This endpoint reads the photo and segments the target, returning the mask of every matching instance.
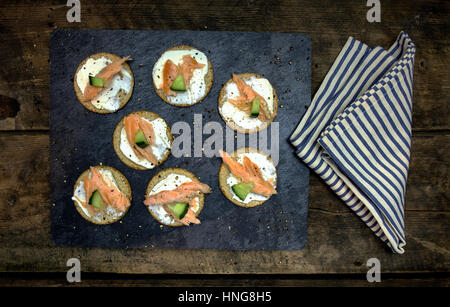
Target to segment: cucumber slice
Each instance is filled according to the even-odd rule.
[[[102,78],[95,77],[91,76],[89,76],[89,82],[91,86],[98,87],[104,87],[105,82],[104,81]]]
[[[188,210],[189,204],[187,203],[176,203],[172,204],[168,204],[167,206],[174,214],[177,218],[181,220],[184,217]]]
[[[251,182],[249,183],[241,183],[233,185],[232,188],[233,192],[242,200],[246,200],[245,199],[253,187],[255,183]]]
[[[186,87],[184,79],[182,75],[183,74],[179,74],[174,81],[170,88],[171,89],[175,91],[186,91]]]
[[[253,101],[252,100],[251,115],[252,117],[256,117],[259,116],[260,108],[260,101],[259,97],[255,97]]]
[[[148,147],[149,143],[145,137],[144,133],[140,130],[139,129],[135,136],[135,141],[136,145],[142,148]]]
[[[98,190],[95,190],[92,194],[89,200],[89,204],[99,209],[103,209],[102,210],[106,209],[106,206],[102,199],[100,194]]]

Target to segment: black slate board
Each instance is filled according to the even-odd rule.
[[[311,40],[303,34],[194,31],[67,30],[57,30],[52,33],[50,48],[50,143],[51,229],[52,239],[57,246],[70,246],[116,248],[260,250],[300,250],[306,243],[309,171],[294,154],[293,149],[288,142],[288,138],[295,128],[310,101],[311,65]],[[278,115],[273,122],[279,123],[279,133],[278,194],[261,206],[249,209],[235,206],[224,197],[219,189],[217,177],[221,159],[215,157],[209,158],[170,157],[159,169],[144,171],[136,171],[123,164],[115,154],[112,143],[112,135],[117,122],[131,111],[148,110],[161,114],[171,126],[178,121],[186,121],[193,129],[194,113],[203,115],[203,125],[210,121],[215,121],[226,127],[217,111],[217,98],[222,85],[235,73],[253,72],[264,75],[274,85],[279,97]],[[73,87],[73,78],[76,68],[83,59],[96,52],[110,52],[122,56],[131,55],[134,60],[129,63],[135,78],[135,88],[131,99],[125,107],[114,114],[102,115],[88,111],[78,102]],[[151,71],[158,57],[167,49],[176,45],[191,45],[206,53],[214,68],[214,84],[207,98],[197,105],[187,108],[170,106],[157,96],[152,86]],[[204,208],[199,217],[202,223],[188,227],[161,227],[151,216],[143,204],[145,190],[149,180],[160,170],[168,167],[181,167],[191,171],[212,187],[214,193],[206,195]],[[126,176],[132,186],[133,198],[131,208],[122,220],[111,225],[99,226],[89,223],[78,214],[71,199],[74,184],[80,174],[90,166],[101,164],[117,168]],[[269,135],[276,124],[268,128]],[[204,140],[210,135],[202,135]]]

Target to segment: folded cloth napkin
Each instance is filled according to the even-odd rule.
[[[414,58],[416,49],[410,37],[402,31],[396,41],[388,51],[380,47],[371,48],[352,37],[348,39],[314,97],[308,109],[290,139],[296,150],[296,154],[328,184],[333,191],[363,220],[370,229],[396,253],[403,253],[405,244],[404,219],[405,192],[410,156],[412,109],[412,90]]]

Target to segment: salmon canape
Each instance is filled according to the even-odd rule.
[[[78,99],[82,105],[91,111],[102,114],[115,112],[125,106],[131,96],[134,85],[134,78],[130,67],[126,62],[132,59],[128,56],[122,58],[116,55],[109,53],[98,53],[88,57],[79,65],[74,77],[74,88]]]
[[[193,105],[204,99],[212,87],[213,77],[212,65],[204,53],[192,47],[186,46],[176,46],[165,51],[154,65],[152,74],[154,87],[157,93],[163,100],[172,105],[185,107]]]
[[[211,188],[207,185],[203,183],[193,174],[186,170],[178,168],[169,168],[158,172],[150,181],[146,190],[146,194],[144,204],[155,219],[162,224],[168,226],[186,226],[192,223],[196,224],[200,224],[198,217],[204,205],[204,194],[211,193]]]
[[[250,134],[261,130],[269,126],[277,114],[278,102],[278,98],[275,90],[267,79],[259,75],[251,73],[233,74],[231,79],[227,81],[221,89],[218,102],[219,112],[222,118],[230,128],[238,132]]]
[[[152,169],[162,164],[170,155],[173,139],[170,127],[166,121],[157,114],[149,111],[137,111],[127,115],[119,122],[114,131],[113,138],[113,144],[115,152],[123,163],[132,168],[139,170],[145,170]]]
[[[277,194],[276,190],[277,178],[277,170],[275,165],[271,158],[259,150],[250,148],[242,148],[231,154],[221,151],[220,152],[223,162],[219,171],[219,185],[225,197],[238,206],[247,207],[254,207],[260,205],[269,199],[273,194]]]
[[[97,224],[110,224],[115,222],[122,218],[127,212],[130,206],[131,197],[131,188],[125,176],[114,168],[106,166],[94,166],[82,173],[76,182],[74,188],[73,200],[76,208],[80,215],[88,221]]]

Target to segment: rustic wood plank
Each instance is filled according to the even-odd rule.
[[[450,284],[450,278],[437,276],[428,276],[428,274],[420,274],[424,276],[409,276],[409,274],[401,274],[397,276],[387,275],[381,275],[381,283],[368,283],[364,274],[354,275],[344,275],[339,278],[335,278],[324,276],[312,276],[308,275],[286,276],[273,275],[260,277],[259,275],[253,277],[237,275],[216,277],[216,276],[211,277],[203,275],[198,279],[194,274],[182,279],[163,277],[158,275],[154,276],[142,275],[133,276],[127,275],[120,278],[116,276],[104,275],[97,277],[82,273],[80,283],[67,283],[64,273],[54,274],[36,274],[10,274],[0,277],[0,287],[21,287],[25,286],[40,287],[196,287],[291,287],[405,287],[448,287]]]
[[[393,255],[357,217],[314,176],[311,181],[310,206],[308,221],[308,243],[303,251],[185,251],[132,249],[64,248],[54,247],[50,239],[49,168],[48,164],[49,142],[48,135],[40,133],[0,133],[0,146],[3,150],[0,162],[0,260],[0,271],[40,272],[60,272],[66,270],[65,262],[72,257],[80,257],[83,272],[150,273],[194,273],[209,274],[228,273],[232,274],[257,273],[291,274],[296,273],[313,274],[336,273],[366,273],[366,260],[376,256],[382,263],[382,272],[389,273],[416,272],[448,272],[450,267],[450,249],[448,238],[450,211],[448,199],[449,158],[450,135],[418,135],[413,138],[411,170],[408,184],[406,221],[407,243],[405,255]]]
[[[346,39],[351,35],[372,46],[379,45],[388,48],[400,30],[406,30],[414,40],[418,48],[415,68],[413,121],[414,129],[419,130],[427,129],[440,130],[450,128],[448,104],[450,78],[448,50],[449,17],[450,3],[434,0],[382,2],[382,23],[368,23],[366,19],[367,8],[364,1],[329,0],[325,1],[275,1],[271,3],[260,1],[220,0],[196,3],[192,1],[178,0],[167,2],[125,1],[121,3],[109,1],[101,4],[101,10],[97,1],[88,0],[82,1],[82,22],[69,24],[66,19],[67,8],[60,0],[32,2],[23,0],[12,3],[1,3],[0,33],[0,54],[0,95],[14,99],[20,104],[20,110],[15,117],[0,118],[0,130],[48,130],[49,90],[49,39],[51,31],[57,28],[158,29],[169,30],[178,29],[203,30],[258,31],[301,32],[310,35],[312,42],[312,88],[314,94]]]
[[[1,260],[0,271],[27,272],[33,271],[58,272],[67,270],[66,262],[69,258],[76,257],[80,259],[83,272],[149,273],[160,274],[248,274],[252,273],[289,274],[325,274],[348,273],[364,274],[367,270],[366,261],[374,256],[380,260],[383,273],[426,272],[447,272],[450,265],[447,239],[449,218],[449,213],[407,213],[407,236],[408,244],[404,255],[394,255],[384,247],[354,215],[326,213],[311,209],[309,216],[308,244],[302,251],[209,251],[189,250],[184,251],[131,249],[127,250],[87,248],[62,248],[52,247],[48,237],[48,224],[39,228],[41,232],[40,239],[24,246],[24,239],[10,244],[2,244],[0,251]]]

